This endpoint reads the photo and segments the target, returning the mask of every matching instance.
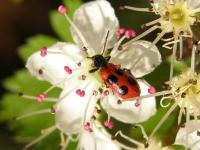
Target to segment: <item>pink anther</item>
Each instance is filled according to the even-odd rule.
[[[68,66],[64,66],[64,70],[69,74],[72,74],[72,69]]]
[[[135,107],[139,107],[140,105],[140,103],[139,102],[135,102]]]
[[[156,91],[155,87],[151,86],[150,88],[149,86],[148,92],[149,94],[153,94],[157,92]]]
[[[41,48],[40,53],[41,56],[44,57],[47,55],[47,49],[48,48],[45,47]]]
[[[132,38],[136,36],[136,34],[135,30],[129,29],[125,31],[125,37],[128,39]]]
[[[89,122],[88,121],[85,125],[84,123],[84,130],[87,131],[91,131],[91,127]]]
[[[126,29],[125,28],[122,28],[118,29],[118,30],[121,35],[125,33]]]
[[[76,94],[80,96],[80,97],[84,97],[85,95],[85,91],[80,89],[77,89],[76,92]]]
[[[107,90],[106,89],[103,93],[104,96],[108,96],[109,95],[109,91]]]
[[[36,100],[39,102],[43,102],[45,100],[46,96],[44,93],[40,93],[37,97],[36,95]]]
[[[93,92],[94,97],[95,96],[99,95],[98,94],[98,93],[95,89]]]
[[[67,9],[64,5],[60,5],[57,10],[59,13],[63,14],[67,13]]]
[[[118,30],[115,32],[115,36],[118,38],[120,38],[121,35],[119,31]]]
[[[114,123],[110,121],[106,120],[104,123],[104,126],[110,128],[108,129],[112,129],[114,127]]]

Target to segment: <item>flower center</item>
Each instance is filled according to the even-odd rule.
[[[182,31],[187,31],[188,27],[189,24],[190,26],[190,20],[189,11],[186,7],[182,5],[178,6],[174,4],[175,5],[171,5],[166,7],[167,9],[165,14],[164,17],[165,20],[169,20],[169,21],[175,29],[175,30]]]
[[[182,104],[183,100],[184,102],[185,103],[193,106],[197,106],[195,105],[199,104],[198,108],[200,105],[200,99],[199,101],[200,93],[200,75],[198,74],[192,74],[190,70],[187,71],[183,73],[179,76],[175,77],[172,81],[170,85],[173,91],[175,91],[174,94],[174,96],[178,103]]]
[[[99,84],[102,84],[103,82],[100,75],[98,70],[93,72],[93,73],[88,72],[94,69],[95,69],[92,65],[93,63],[91,59],[85,58],[80,64],[81,69],[85,76],[88,76],[86,77],[92,79]]]
[[[172,8],[169,14],[169,18],[171,22],[175,25],[181,25],[186,23],[187,17],[187,10],[184,8],[180,8],[174,7],[176,8]]]

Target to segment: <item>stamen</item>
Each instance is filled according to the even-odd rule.
[[[94,97],[91,95],[87,103],[84,111],[83,124],[83,126],[86,122],[88,118],[87,117],[88,110],[90,105],[93,100],[94,102]]]
[[[39,102],[44,102],[44,101],[46,98],[46,94],[44,93],[40,93],[37,97],[36,95],[36,100]]]
[[[76,94],[80,96],[80,97],[84,97],[85,95],[85,91],[80,89],[77,89],[76,92]]]
[[[100,54],[103,55],[104,55],[104,53],[107,48],[108,39],[109,35],[109,29],[106,34],[105,39],[103,46],[103,47]]]
[[[73,29],[74,27],[74,29],[82,42],[83,46],[88,47],[89,47],[86,41],[86,40],[79,29],[78,28],[69,17],[66,13],[64,15],[66,19],[72,27]]]
[[[195,59],[196,49],[197,49],[196,45],[193,45],[192,53],[191,64],[191,71],[194,76],[195,73]]]
[[[53,114],[55,114],[56,110],[53,105],[51,108],[51,111],[49,111]]]
[[[173,91],[165,90],[167,91],[163,91],[152,94],[139,96],[131,99],[125,100],[127,101],[123,101],[121,102],[134,101],[140,99],[145,99],[146,98],[159,96],[164,95],[171,94],[172,92]]]
[[[172,38],[161,38],[161,41],[168,42],[174,40],[174,37],[170,37]]]
[[[127,42],[121,46],[125,47],[131,44],[131,43],[140,39],[152,32],[157,29],[161,27],[158,26],[157,25],[153,26],[141,34],[137,36],[128,42]]]
[[[81,67],[81,62],[79,62],[77,63],[78,67]]]
[[[79,134],[77,137],[69,136],[67,137],[71,140],[69,141],[76,142],[79,140],[80,136]]]
[[[23,93],[19,93],[19,97],[20,95],[23,99],[24,98],[32,100],[36,100],[36,97],[35,96],[25,95]],[[45,101],[50,102],[56,102],[58,100],[55,98],[45,98]]]
[[[123,6],[123,10],[124,9],[135,11],[146,12],[151,12],[149,8],[138,8],[130,6]]]
[[[50,113],[50,109],[44,109],[42,110],[41,110],[29,113],[18,117],[14,118],[14,120],[19,120],[33,116],[47,113]]]
[[[155,133],[161,126],[166,120],[169,116],[175,109],[175,108],[179,105],[175,102],[171,107],[166,113],[163,117],[158,123],[152,132],[149,137],[149,139],[151,139]]]
[[[91,126],[89,122],[88,121],[85,125],[84,123],[84,130],[87,131],[91,132],[92,131]]]
[[[163,18],[159,18],[157,19],[152,21],[145,24],[143,25],[146,27],[153,25],[161,21],[162,19]]]
[[[122,36],[116,44],[115,43],[113,50],[112,48],[112,52],[114,52],[115,53],[118,49],[121,44],[125,39],[127,37],[123,36]]]
[[[178,117],[178,125],[180,125],[182,117],[184,111],[185,105],[185,101],[183,100],[181,105],[180,108],[180,109]]]
[[[92,92],[91,95],[90,95],[87,103],[84,111],[83,122],[83,126],[85,123],[89,118],[87,118],[88,114],[88,111],[91,104],[91,102],[96,101],[97,104],[98,98],[92,95],[94,94]],[[90,85],[93,86],[95,85]]]
[[[69,74],[72,74],[72,69],[68,66],[64,66],[64,70]]]
[[[179,44],[180,50],[179,59],[182,59],[183,53],[183,38],[181,34],[179,37]]]
[[[166,28],[165,30],[162,31],[154,40],[151,45],[149,49],[153,47],[151,46],[154,46],[156,43],[157,45],[157,43],[167,32]]]
[[[112,129],[114,127],[114,123],[108,120],[107,120],[105,121],[104,122],[104,126],[110,128],[108,129]]]
[[[149,94],[153,94],[157,92],[156,91],[155,87],[152,86],[148,88],[148,92]]]
[[[45,129],[42,133],[42,135],[37,138],[25,146],[23,150],[26,150],[32,146],[39,142],[45,138],[54,131],[56,130],[56,126],[52,126],[52,127]]]
[[[200,136],[200,131],[198,129],[197,133],[197,136]]]
[[[186,114],[186,128],[185,126],[186,130],[186,138],[185,136],[186,140],[185,145],[185,150],[187,150],[189,142],[188,144],[188,142],[189,138],[188,140],[189,136],[189,130],[188,125],[190,121],[190,111],[189,113],[190,107],[187,106],[187,103],[186,105],[186,109],[187,107]]]
[[[118,137],[116,136],[119,135],[128,141],[138,146],[143,147],[143,144],[138,141],[135,140],[130,138],[130,137],[127,136],[123,134],[121,130],[120,130],[117,132],[116,133],[114,136],[114,137]]]
[[[81,91],[83,90],[77,89],[78,86],[80,85],[80,83],[75,85],[75,86],[73,85],[73,87],[68,91],[62,97],[59,98],[59,103],[62,102],[62,100],[64,100],[66,96],[67,96],[73,92],[75,92],[78,95],[78,92],[79,94],[82,93],[83,94]],[[87,86],[88,86],[89,83],[92,83],[90,81],[84,83],[84,85],[83,85],[82,89],[86,89]],[[76,76],[77,77],[77,76]],[[80,93],[79,93],[80,92]]]
[[[44,57],[47,55],[47,49],[48,48],[45,47],[41,48],[40,54],[43,58]]]
[[[173,48],[173,50],[171,58],[170,72],[170,76],[169,81],[171,82],[173,75],[174,68],[176,56],[177,47],[177,43],[174,43]],[[176,41],[178,37],[176,33],[174,36],[174,41]]]
[[[65,142],[61,150],[66,150],[70,142],[70,138],[66,138]]]
[[[136,31],[132,29],[129,29],[125,31],[125,34],[124,34],[127,39],[134,38],[136,35]]]
[[[118,29],[115,33],[115,34],[117,38],[121,38],[119,37],[124,34],[126,30],[125,28],[122,28]]]
[[[108,96],[109,95],[109,91],[107,90],[106,89],[103,93],[103,96]]]
[[[138,101],[135,102],[135,107],[139,107],[140,106],[140,102]]]
[[[98,91],[96,90],[94,90],[93,93],[94,96],[97,96],[98,95]]]
[[[165,100],[172,98],[173,97],[169,96],[167,97],[163,97],[161,98],[160,103],[161,107],[165,108],[170,106],[171,103],[165,104],[163,104]]]
[[[86,80],[86,75],[81,75],[81,80]]]
[[[122,104],[122,101],[121,100],[117,100],[117,104]]]
[[[67,8],[65,6],[61,5],[58,7],[58,12],[62,14],[68,13],[67,12]]]
[[[61,139],[60,144],[61,148],[64,144],[65,142],[65,136],[63,132],[60,132],[60,139]]]
[[[141,129],[143,137],[146,141],[148,141],[148,137],[146,132],[145,131],[144,127],[142,126],[143,125],[137,124],[133,126],[135,127],[139,127]]]
[[[180,42],[181,41],[178,40],[169,42],[163,44],[162,47],[166,48],[167,49],[171,49],[173,48],[167,45],[169,45]]]

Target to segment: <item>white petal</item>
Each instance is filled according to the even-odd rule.
[[[101,102],[102,106],[107,112],[109,115],[120,121],[127,123],[137,123],[142,122],[147,120],[156,113],[156,105],[155,98],[153,97],[140,100],[140,106],[136,107],[135,105],[136,101],[128,101],[121,104],[117,104],[117,102],[118,98],[114,95],[108,95],[110,96],[106,99],[103,99]],[[139,80],[138,82],[141,89],[141,95],[147,95],[149,86],[144,82]]]
[[[96,51],[96,54],[99,54],[103,47],[105,39],[105,36],[109,29],[109,35],[108,42],[107,44],[109,48],[113,46],[116,41],[116,39],[114,35],[115,31],[118,29],[119,25],[118,20],[116,17],[114,10],[110,4],[110,3],[105,0],[96,0],[98,1],[89,2],[84,4],[74,12],[74,23],[79,29],[85,38],[88,44],[89,48],[90,48]],[[72,27],[71,29],[74,40],[78,45],[82,46],[84,45],[80,45],[80,39]]]
[[[80,147],[85,150],[120,150],[120,147],[113,143],[114,142],[101,131],[98,129],[94,127],[93,128],[93,132],[89,133],[91,132],[83,131],[83,132],[80,139]]]
[[[40,80],[45,80],[55,85],[60,82],[69,77],[73,75],[73,72],[71,75],[67,75],[67,74],[64,69],[64,66],[68,66],[72,69],[77,68],[77,61],[78,63],[81,59],[82,61],[82,56],[78,47],[72,44],[59,42],[47,49],[47,55],[44,57],[40,56],[40,51],[37,52],[30,56],[28,60],[26,66],[31,74],[35,76]],[[42,70],[42,74],[39,73],[39,70]],[[59,87],[63,87],[63,84],[60,84]]]
[[[197,122],[193,120],[194,121],[190,121],[188,124],[188,130],[189,134],[188,139],[188,147],[192,150],[199,150],[200,148],[200,136],[197,135],[197,130],[200,129],[200,121]],[[186,141],[186,128],[184,127],[185,128],[180,128],[178,132],[175,140],[175,144],[180,145],[184,145],[185,147]]]
[[[193,10],[199,8],[200,8],[200,1],[198,0],[186,0],[188,8],[191,10]]]
[[[153,45],[150,50],[149,48],[152,43],[148,42],[149,41],[139,40],[141,41],[132,42],[134,43],[128,45],[124,50],[120,51],[116,51],[111,53],[111,58],[110,62],[114,63],[115,64],[119,64],[124,68],[130,69],[134,76],[138,78],[139,77],[143,76],[153,71],[161,62],[161,56],[159,51],[157,47],[154,45]]]
[[[93,92],[93,91],[96,87],[96,83],[89,81],[79,81],[74,79],[69,81],[68,82],[68,86],[65,87],[63,92],[62,92],[60,97],[61,99],[58,103],[56,109],[56,124],[59,129],[66,134],[74,134],[80,132],[83,126],[83,119],[85,111],[87,107],[88,102],[90,101],[90,104],[87,110],[86,119],[86,121],[90,119],[93,114],[93,111],[97,101],[98,97],[96,96],[92,96]],[[84,89],[85,93],[85,97],[81,97],[75,93],[77,89]],[[68,94],[67,96],[65,95]]]

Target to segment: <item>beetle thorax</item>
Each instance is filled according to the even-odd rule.
[[[101,55],[96,55],[92,57],[93,61],[93,64],[95,68],[100,68],[107,67],[107,60]]]

